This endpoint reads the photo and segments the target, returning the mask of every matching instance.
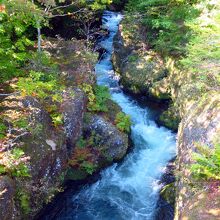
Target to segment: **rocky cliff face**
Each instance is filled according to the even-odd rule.
[[[154,52],[148,49],[148,45],[143,39],[144,37],[141,31],[141,25],[137,24],[130,24],[127,20],[121,23],[119,34],[115,37],[114,46],[115,48],[113,56],[114,65],[121,78],[121,83],[125,89],[133,93],[144,95],[156,101],[170,100],[170,105],[167,111],[162,114],[160,118],[161,123],[170,128],[178,131],[178,138],[177,142],[178,152],[176,163],[176,176],[177,174],[176,189],[177,193],[176,198],[176,219],[219,219],[220,214],[219,211],[220,202],[218,198],[219,193],[218,184],[212,184],[208,182],[202,182],[203,187],[197,188],[195,182],[192,184],[193,181],[189,171],[190,164],[193,162],[191,153],[196,152],[196,143],[213,147],[213,143],[218,139],[220,132],[220,117],[219,113],[220,99],[219,92],[215,91],[206,92],[202,92],[199,84],[189,72],[183,72],[176,68],[173,59],[162,58]],[[136,30],[128,30],[132,26]]]
[[[121,159],[126,153],[128,146],[128,136],[117,129],[113,122],[115,115],[121,109],[114,103],[110,103],[109,108],[115,107],[115,112],[105,113],[87,113],[87,97],[81,88],[81,84],[91,85],[95,85],[95,76],[93,70],[97,56],[93,56],[84,50],[83,42],[79,41],[70,41],[58,42],[50,38],[50,41],[44,43],[44,49],[51,53],[54,59],[59,65],[61,77],[66,87],[62,94],[62,100],[58,103],[49,105],[49,109],[54,108],[58,109],[58,116],[62,116],[63,123],[56,125],[48,109],[40,100],[33,96],[23,96],[19,94],[10,95],[1,100],[1,114],[7,129],[7,136],[0,141],[0,219],[32,219],[45,203],[49,202],[55,193],[59,192],[64,181],[68,179],[82,179],[117,160]],[[2,163],[7,165],[7,170],[2,171]],[[83,141],[86,142],[86,146],[79,143]],[[19,160],[19,167],[14,164]]]
[[[215,220],[219,219],[220,213],[220,205],[218,183],[207,182],[195,183],[190,174],[189,170],[189,166],[192,162],[192,153],[196,151],[196,144],[205,145],[212,147],[214,142],[219,141],[220,127],[220,95],[211,93],[205,100],[200,100],[194,103],[183,118],[179,126],[178,139],[178,150],[177,171],[181,177],[177,183],[176,214],[176,219],[211,219]],[[199,189],[196,188],[196,184],[201,185]],[[193,181],[195,185],[191,185]]]
[[[157,94],[152,93],[151,89],[154,85],[167,76],[166,68],[163,61],[157,54],[152,51],[147,51],[141,43],[137,44],[136,45],[132,38],[128,40],[129,36],[128,36],[122,31],[123,27],[123,23],[120,27],[120,30],[114,39],[114,48],[113,61],[115,65],[116,71],[120,74],[121,78],[121,83],[125,89],[133,93],[138,94],[144,94],[149,96],[153,96]],[[163,94],[162,92],[158,95],[160,99],[169,99],[169,92],[165,90]]]

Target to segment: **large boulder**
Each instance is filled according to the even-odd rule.
[[[61,107],[64,117],[64,127],[67,139],[67,144],[69,148],[73,148],[77,140],[82,134],[83,121],[84,113],[86,110],[87,99],[83,91],[78,88],[74,88],[76,89],[69,89],[64,95],[64,99],[62,103]],[[72,92],[72,98],[69,97]]]
[[[6,141],[3,146],[2,151],[5,152],[14,148],[19,148],[23,150],[26,158],[30,159],[26,163],[29,169],[30,177],[18,178],[20,177],[14,177],[16,185],[16,190],[27,198],[27,206],[31,208],[31,213],[23,212],[22,202],[16,196],[16,207],[14,210],[16,218],[21,218],[27,215],[33,216],[38,211],[51,195],[51,189],[54,189],[59,186],[60,182],[59,178],[64,170],[67,163],[67,149],[65,141],[65,135],[62,129],[54,129],[51,118],[49,114],[38,100],[33,97],[9,96],[0,104],[3,109],[4,120],[8,123],[12,131],[7,137]]]
[[[47,38],[44,42],[43,49],[49,52],[58,65],[60,70],[61,76],[63,83],[69,87],[76,86],[80,85],[84,83],[91,84],[95,84],[96,80],[94,70],[94,66],[97,61],[98,53],[93,52],[89,52],[85,46],[84,40],[78,40],[74,39],[70,40],[66,40],[51,38]]]
[[[63,93],[63,103],[60,104],[59,111],[64,117],[64,124],[58,127],[54,126],[51,116],[45,109],[41,102],[39,102],[36,98],[32,97],[10,96],[4,99],[4,100],[1,104],[3,111],[4,119],[11,128],[11,132],[1,146],[0,151],[5,152],[14,148],[21,148],[24,152],[26,158],[29,158],[27,165],[29,169],[30,177],[20,178],[14,176],[15,182],[16,190],[20,192],[27,201],[31,211],[28,213],[24,213],[21,201],[17,197],[12,199],[16,200],[14,211],[16,218],[22,218],[35,215],[42,207],[43,203],[48,202],[50,199],[59,188],[62,183],[68,162],[68,156],[72,151],[78,138],[82,135],[83,117],[86,106],[86,99],[84,93],[79,89],[70,89]]]
[[[121,132],[114,126],[109,122],[102,117],[98,115],[91,115],[87,117],[87,122],[85,126],[84,130],[87,135],[92,135],[90,134],[94,133],[100,137],[99,141],[99,145],[102,146],[102,149],[106,156],[110,157],[113,161],[117,161],[121,159],[125,156],[128,149],[128,136],[125,134]]]
[[[120,27],[119,31],[114,39],[114,46],[113,61],[115,69],[119,73],[120,77],[120,81],[124,88],[129,91],[136,94],[144,94],[150,96],[156,96],[157,99],[170,99],[169,91],[168,87],[164,87],[164,83],[160,87],[158,83],[167,76],[167,71],[163,61],[158,54],[150,50],[146,50],[144,40],[140,38],[141,39],[135,39],[131,37],[126,35],[127,31],[123,30],[127,28],[127,24],[123,23]],[[157,90],[150,88],[156,87],[157,84]]]

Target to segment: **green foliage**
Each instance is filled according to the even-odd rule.
[[[94,90],[91,85],[85,84],[84,83],[81,87],[83,91],[87,94],[88,100],[89,102],[87,107],[89,111],[102,112],[107,112],[108,110],[106,103],[109,98],[110,100],[110,94],[108,88],[104,86],[95,86]]]
[[[23,150],[22,150],[18,148],[14,148],[13,150],[3,153],[3,155],[0,155],[0,174],[8,174],[14,177],[30,177],[29,170],[26,164],[29,158],[27,157],[25,157]]]
[[[107,112],[108,110],[106,105],[106,101],[111,98],[110,97],[109,89],[107,87],[103,86],[96,86],[94,90],[95,96],[95,101],[91,106],[91,110],[94,111],[98,111]]]
[[[47,98],[52,97],[52,100],[60,102],[62,99],[61,94],[60,96],[61,90],[64,88],[59,83],[57,78],[56,78],[55,74],[51,74],[40,72],[30,71],[29,77],[23,78],[25,77],[20,78],[17,84],[18,90],[20,90],[23,96],[27,95],[34,96],[35,96],[43,100]]]
[[[0,119],[0,140],[4,138],[6,135],[7,127]]]
[[[85,171],[89,174],[91,174],[96,170],[97,166],[94,160],[94,156],[90,148],[86,147],[87,148],[83,147],[85,148],[75,148],[74,153],[69,161],[69,165],[74,168],[76,168]]]
[[[0,78],[0,82],[3,82],[17,76],[24,74],[21,69],[25,64],[30,55],[27,49],[28,47],[32,47],[34,44],[31,39],[32,37],[28,29],[35,28],[35,19],[36,11],[34,8],[32,3],[29,1],[8,0],[10,1],[3,1],[6,7],[6,11],[0,11],[0,71],[1,73]]]
[[[81,0],[80,3],[83,4],[82,6],[90,8],[93,10],[102,10],[106,9],[106,6],[112,3],[112,0],[95,0],[91,1],[85,0]]]
[[[135,54],[134,55],[130,55],[128,58],[128,61],[131,62],[136,62],[139,58],[139,56]]]
[[[218,46],[220,31],[220,17],[219,13],[220,7],[220,1],[216,5],[209,10],[203,13],[201,17],[197,19],[197,22],[192,23],[188,23],[188,26],[194,31],[193,36],[190,41],[186,48],[187,50],[187,56],[180,60],[183,67],[193,73],[195,83],[198,82],[205,87],[205,90],[209,89],[217,89],[220,85],[219,76],[220,68],[218,64],[220,59],[220,47]],[[203,6],[206,11],[210,5],[209,6],[208,2]]]
[[[87,161],[83,161],[83,164],[82,162],[81,166],[87,173],[91,175],[92,174],[93,174],[97,167],[96,165],[92,163]]]
[[[75,147],[82,148],[86,147],[87,143],[87,141],[81,137],[80,138],[77,142],[76,145],[77,146]]]
[[[123,113],[124,112],[119,112],[116,116],[115,122],[117,127],[120,131],[126,132],[130,132],[130,126],[132,125],[131,121],[130,116]]]
[[[61,113],[55,112],[57,113],[50,114],[50,115],[52,119],[52,121],[55,127],[59,127],[57,126],[63,125],[63,115]]]
[[[26,192],[22,190],[18,190],[17,195],[16,194],[17,200],[18,200],[23,213],[26,214],[27,214],[31,211],[30,204],[30,197]]]
[[[166,0],[130,0],[127,6],[127,14],[128,20],[132,21],[134,27],[137,22],[144,27],[147,27],[146,36],[146,40],[152,44],[156,49],[164,54],[168,54],[182,56],[185,52],[184,47],[189,40],[191,35],[191,31],[190,27],[185,24],[189,21],[193,21],[197,17],[198,17],[200,12],[196,6],[197,0],[192,1],[186,0],[180,1],[176,0],[172,1]]]
[[[19,128],[27,128],[29,124],[28,120],[26,119],[28,118],[21,118],[13,122],[13,126]]]
[[[194,178],[195,177],[197,179],[203,179],[207,180],[212,179],[220,180],[220,144],[218,143],[219,144],[215,144],[214,149],[211,149],[207,146],[200,145],[198,144],[196,145],[198,152],[193,154],[193,158],[196,163],[192,164],[190,168],[190,170]]]

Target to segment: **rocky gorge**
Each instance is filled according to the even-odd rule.
[[[193,55],[187,60],[175,50],[165,53],[170,44],[161,49],[154,41],[159,35],[152,30],[149,21],[142,20],[145,12],[129,11],[132,1],[115,1],[107,6],[111,11],[100,10],[90,18],[89,13],[83,17],[89,26],[91,19],[96,21],[91,26],[95,34],[88,32],[93,37],[90,43],[79,30],[81,27],[75,15],[66,18],[62,16],[55,17],[51,24],[53,28],[43,30],[47,36],[42,41],[42,53],[22,63],[22,74],[9,80],[0,85],[0,110],[0,219],[85,219],[116,220],[133,219],[137,220],[168,219],[203,219],[218,220],[220,215],[219,179],[210,172],[195,177],[192,168],[202,163],[209,166],[209,157],[219,145],[220,123],[219,65],[217,51],[207,62],[206,57],[214,51],[213,47],[207,52],[199,51],[203,58],[195,63]],[[212,27],[213,23],[212,17],[216,15],[219,7],[210,2],[200,16],[206,21],[200,27]],[[147,12],[153,10],[147,17],[160,15],[154,1],[150,2],[135,0],[139,9],[146,6]],[[184,68],[183,62],[194,63],[193,70]],[[179,18],[176,20],[181,31],[187,29]],[[93,44],[96,37],[95,49],[91,51],[89,43]],[[215,45],[215,38],[209,41],[206,45]],[[214,155],[212,162],[218,161],[218,156]],[[161,22],[156,19],[155,28]],[[165,22],[165,28],[173,26]],[[217,165],[212,163],[210,167],[214,169]],[[158,32],[163,35],[163,28]],[[63,24],[65,28],[59,29]],[[78,38],[72,38],[75,34]],[[210,179],[205,175],[211,175]]]
[[[1,112],[10,127],[11,131],[6,141],[1,143],[1,159],[10,150],[17,146],[21,146],[26,158],[30,172],[27,177],[18,178],[7,176],[1,176],[0,184],[1,188],[1,194],[0,207],[5,212],[0,213],[0,219],[17,219],[32,218],[42,207],[42,205],[50,201],[53,196],[62,189],[61,187],[64,181],[82,179],[108,165],[114,161],[121,160],[126,154],[128,147],[128,135],[124,132],[120,131],[115,125],[115,116],[121,111],[120,107],[116,104],[109,100],[107,104],[111,110],[110,114],[106,112],[100,113],[89,113],[87,109],[88,103],[88,99],[86,93],[79,87],[84,83],[89,86],[94,85],[96,81],[93,71],[95,62],[97,56],[90,56],[84,49],[84,43],[79,44],[79,41],[59,42],[53,39],[45,42],[45,50],[48,50],[60,64],[60,70],[62,73],[62,77],[68,87],[62,94],[62,102],[57,104],[60,112],[63,116],[63,125],[55,128],[49,113],[38,99],[30,96],[10,95],[5,98],[1,101]],[[71,60],[70,57],[78,57]],[[97,149],[97,143],[101,146]]]
[[[174,59],[171,57],[163,57],[157,52],[151,49],[146,41],[143,32],[144,27],[137,23],[133,23],[126,18],[119,27],[119,31],[114,40],[114,49],[113,60],[116,71],[121,77],[120,81],[123,86],[129,93],[144,96],[148,99],[154,100],[161,103],[168,102],[170,106],[160,116],[158,123],[174,130],[178,131],[177,144],[177,158],[175,162],[175,167],[176,184],[170,183],[161,191],[162,197],[175,206],[175,219],[219,219],[220,214],[219,211],[220,202],[218,198],[219,193],[218,189],[213,190],[212,183],[206,182],[201,183],[193,182],[189,168],[191,163],[193,163],[192,153],[197,151],[196,144],[206,145],[212,148],[219,139],[220,125],[219,92],[211,90],[204,96],[200,97],[200,93],[195,81],[190,72],[185,72],[178,69]],[[210,196],[214,201],[209,201]],[[176,197],[172,196],[176,191]]]

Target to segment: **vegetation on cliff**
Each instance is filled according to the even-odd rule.
[[[186,111],[200,96],[202,101],[212,93],[218,91],[220,86],[219,79],[219,55],[220,53],[218,44],[219,28],[219,9],[220,5],[219,1],[149,1],[138,0],[134,1],[129,1],[126,7],[125,16],[120,29],[122,34],[116,40],[121,40],[122,44],[115,45],[117,51],[114,55],[114,61],[116,65],[116,69],[121,75],[121,82],[126,89],[134,93],[144,94],[151,98],[158,100],[171,100],[169,109],[161,116],[160,121],[170,128],[177,130],[178,124]],[[171,114],[172,120],[168,119]]]
[[[169,100],[169,108],[160,117],[159,122],[164,125],[174,130],[178,130],[178,139],[177,176],[176,215],[177,219],[187,218],[218,219],[219,215],[219,202],[218,198],[219,192],[219,139],[215,141],[220,133],[219,126],[220,98],[220,64],[220,49],[219,45],[220,27],[219,13],[220,5],[220,0],[190,1],[186,0],[180,1],[158,0],[129,0],[125,10],[125,17],[121,24],[119,33],[115,41],[115,52],[113,59],[117,70],[121,76],[121,82],[125,89],[136,94],[141,94],[158,101]],[[214,202],[204,204],[198,199],[201,192],[205,198],[212,197]],[[196,213],[186,213],[195,206]],[[190,198],[198,204],[192,204]],[[200,207],[207,207],[202,210]]]
[[[32,218],[42,207],[43,203],[49,202],[56,192],[61,190],[60,186],[65,179],[68,170],[84,172],[79,175],[84,178],[115,160],[119,160],[125,155],[128,146],[127,135],[117,129],[114,120],[120,108],[108,114],[108,109],[113,109],[115,104],[111,103],[109,91],[106,87],[95,86],[94,65],[97,61],[98,55],[94,50],[94,40],[103,33],[98,28],[100,20],[100,12],[113,2],[109,0],[79,1],[10,0],[6,1],[2,0],[0,4],[0,124],[0,202],[1,211],[0,219],[9,219]],[[47,37],[47,30],[54,27],[52,24],[56,18],[63,19],[66,24],[72,23],[75,31],[72,39],[66,40],[59,36],[53,38]],[[84,122],[84,115],[86,111],[90,112],[92,118],[97,116],[101,124],[95,125],[102,137],[97,139],[100,135],[92,133],[88,123]],[[108,137],[108,128],[115,134],[113,138]],[[87,127],[86,133],[82,130],[86,123]],[[101,139],[103,146],[98,146]],[[53,29],[54,35],[56,35],[56,29]],[[70,177],[76,179],[76,174]]]

